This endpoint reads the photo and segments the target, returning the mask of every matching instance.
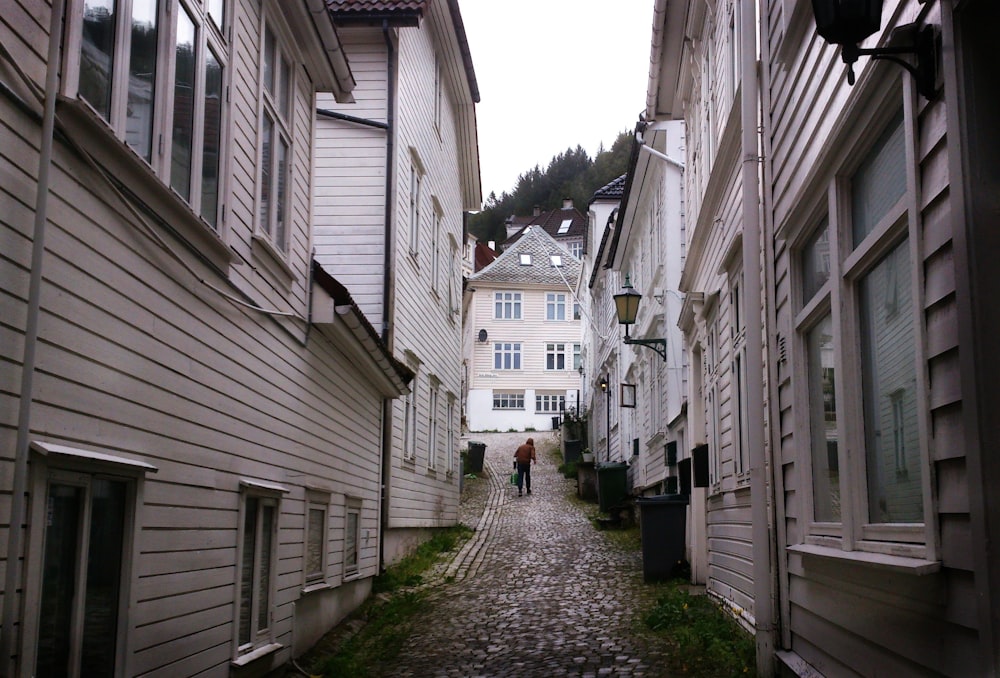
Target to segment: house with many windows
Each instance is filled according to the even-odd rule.
[[[462,364],[462,271],[465,213],[480,208],[481,198],[475,107],[479,93],[458,2],[331,0],[328,4],[355,78],[354,103],[342,103],[325,93],[318,96],[313,223],[316,257],[322,267],[347,286],[396,358],[415,374],[408,395],[388,404],[383,416],[385,460],[381,479],[384,559],[389,564],[407,553],[435,529],[454,525],[458,518]]]
[[[305,649],[365,599],[380,568],[381,493],[386,403],[406,393],[414,372],[395,359],[347,286],[313,262],[314,119],[317,91],[346,103],[357,86],[330,13],[322,0],[168,2],[16,0],[5,4],[0,34],[0,235],[0,332],[0,412],[3,590],[0,675],[218,676],[267,674]]]
[[[588,229],[588,218],[575,207],[571,199],[564,198],[560,209],[544,210],[536,206],[530,216],[510,216],[505,223],[507,238],[502,245],[502,249],[506,249],[512,244],[530,227],[542,228],[571,254],[579,260],[583,257],[587,243]]]
[[[988,260],[997,250],[994,186],[1000,174],[1000,137],[993,122],[999,114],[991,32],[1000,10],[987,0],[889,0],[877,4],[872,23],[858,38],[865,49],[923,41],[931,50],[902,57],[913,69],[836,46],[819,37],[812,3],[742,1],[707,3],[656,0],[646,124],[686,121],[684,303],[679,316],[690,365],[687,393],[688,448],[696,461],[692,481],[704,491],[705,541],[687,539],[690,556],[706,564],[693,575],[756,636],[761,675],[1000,675],[1000,559],[996,494],[1000,465],[989,451],[997,446],[995,315],[988,306],[997,285]]]
[[[567,407],[578,407],[581,361],[581,332],[580,309],[574,293],[581,264],[541,228],[529,227],[515,243],[490,264],[467,279],[466,292],[468,299],[465,320],[474,339],[466,356],[468,396],[465,410],[468,430],[551,430]]]

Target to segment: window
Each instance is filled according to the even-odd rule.
[[[411,163],[410,174],[409,211],[409,247],[411,254],[416,255],[418,251],[419,243],[419,233],[421,221],[421,195],[423,179],[423,171],[418,165],[415,157]]]
[[[440,260],[442,226],[443,216],[437,204],[437,199],[432,199],[435,205],[433,229],[433,237],[430,244],[432,249],[431,256],[431,288],[436,294],[439,288]]]
[[[582,366],[582,357],[581,344],[575,343],[573,346],[573,370],[579,370]]]
[[[562,235],[568,233],[569,230],[572,224],[573,219],[563,219],[558,229],[557,234]]]
[[[434,87],[433,92],[434,102],[434,126],[440,136],[442,113],[443,85],[443,80],[441,63],[439,55],[435,53],[434,58]]]
[[[747,386],[746,371],[746,328],[742,305],[742,271],[738,271],[730,276],[730,312],[732,347],[731,373],[732,395],[730,401],[733,436],[735,472],[739,475],[746,474],[750,471],[746,390]]]
[[[582,258],[584,251],[584,246],[583,242],[572,242],[568,244],[568,248],[571,255],[578,259]]]
[[[530,254],[519,254],[519,261],[520,265],[525,266],[531,265],[532,261]]]
[[[558,321],[566,319],[566,294],[546,293],[546,319],[551,321],[554,320]]]
[[[415,457],[416,449],[417,396],[418,390],[418,380],[416,374],[410,385],[410,392],[403,401],[404,413],[403,450],[403,459],[412,461]]]
[[[563,265],[562,259],[561,255],[550,255],[550,262],[553,267],[562,267]]]
[[[242,505],[242,528],[240,534],[238,600],[239,619],[237,645],[239,654],[244,654],[271,641],[273,637],[274,586],[276,569],[276,553],[279,507],[278,497],[274,493],[259,491],[254,487],[244,493]]]
[[[493,391],[493,410],[524,410],[524,391]]]
[[[38,608],[37,652],[34,675],[77,675],[112,676],[120,662],[116,640],[126,601],[120,597],[128,572],[126,550],[134,503],[133,480],[126,478],[95,474],[50,471],[45,490],[44,536],[41,571],[42,588]]]
[[[521,343],[504,343],[498,342],[494,344],[494,369],[501,370],[517,370],[521,369]]]
[[[312,490],[306,490],[305,536],[305,549],[304,568],[305,582],[307,586],[321,583],[325,581],[327,566],[327,547],[329,500],[329,493]]]
[[[495,292],[495,308],[494,319],[520,320],[522,317],[522,293],[518,292]]]
[[[803,358],[811,469],[812,519],[810,535],[844,540],[843,549],[886,551],[919,557],[928,554],[924,497],[929,494],[926,454],[926,434],[920,413],[919,330],[921,326],[911,276],[916,265],[911,261],[910,244],[917,226],[911,222],[904,115],[898,114],[866,150],[848,179],[833,185],[831,205],[844,205],[810,231],[795,250],[800,301],[795,323]],[[857,417],[840,416],[841,401],[861,414]],[[855,447],[861,453],[848,458],[847,447]],[[854,345],[857,350],[837,350]]]
[[[499,409],[524,410],[524,391],[513,392],[503,391],[493,391],[493,409]]]
[[[565,394],[561,393],[536,393],[536,404],[535,408],[536,412],[561,412],[565,410]]]
[[[562,370],[566,369],[566,344],[562,343],[550,343],[546,345],[546,370]]]
[[[454,472],[455,466],[456,423],[455,418],[456,409],[455,402],[455,398],[453,394],[449,394],[447,405],[447,438],[445,451],[446,455],[446,472],[450,474]]]
[[[261,75],[259,214],[259,232],[279,253],[286,254],[288,250],[288,230],[289,210],[288,189],[291,184],[292,118],[292,63],[276,31],[276,26],[265,19],[262,42]]]
[[[80,47],[77,92],[128,146],[213,228],[217,228],[221,211],[220,181],[223,138],[225,73],[228,55],[223,36],[224,4],[221,0],[189,5],[156,0],[83,0],[80,29]]]
[[[581,311],[581,307],[579,303],[573,303],[573,320],[580,320],[582,315]]]
[[[350,578],[359,574],[360,556],[359,552],[361,539],[361,500],[348,497],[345,509],[344,542],[344,553],[343,557],[344,571],[344,578]]]
[[[437,461],[439,426],[438,410],[439,394],[439,387],[433,377],[430,389],[430,395],[428,405],[428,432],[427,467],[430,471],[436,469]]]

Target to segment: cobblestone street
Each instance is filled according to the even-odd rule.
[[[393,666],[383,667],[381,675],[405,677],[609,676],[666,676],[663,659],[667,650],[663,641],[642,632],[636,612],[653,598],[653,588],[643,585],[640,553],[626,552],[594,528],[582,510],[569,499],[576,481],[566,479],[557,471],[558,460],[549,451],[559,440],[550,432],[473,434],[468,439],[487,444],[484,475],[464,483],[461,520],[477,531],[450,561],[442,564],[431,576],[432,604],[426,618],[420,619]],[[517,489],[509,483],[514,448],[530,435],[535,438],[539,461],[532,471],[532,495],[517,496]]]

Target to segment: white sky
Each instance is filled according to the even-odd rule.
[[[619,132],[632,130],[645,106],[654,0],[459,0],[481,96],[477,109],[478,137],[484,203],[492,190],[498,195],[515,187],[518,176],[538,164],[544,170],[552,156],[580,144],[593,159],[601,142],[608,149]]]

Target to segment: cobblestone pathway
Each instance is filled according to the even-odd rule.
[[[393,666],[380,667],[381,676],[417,677],[666,676],[662,661],[667,651],[662,640],[638,632],[637,610],[649,601],[654,592],[642,583],[640,554],[626,552],[593,527],[579,506],[566,499],[576,486],[557,472],[558,461],[544,451],[555,442],[552,432],[528,434],[473,434],[470,438],[487,444],[484,476],[468,482],[463,497],[461,520],[477,531],[450,562],[443,563],[430,578],[432,606],[403,647]],[[514,447],[532,434],[540,453],[532,474],[532,495],[519,496],[509,482]]]

